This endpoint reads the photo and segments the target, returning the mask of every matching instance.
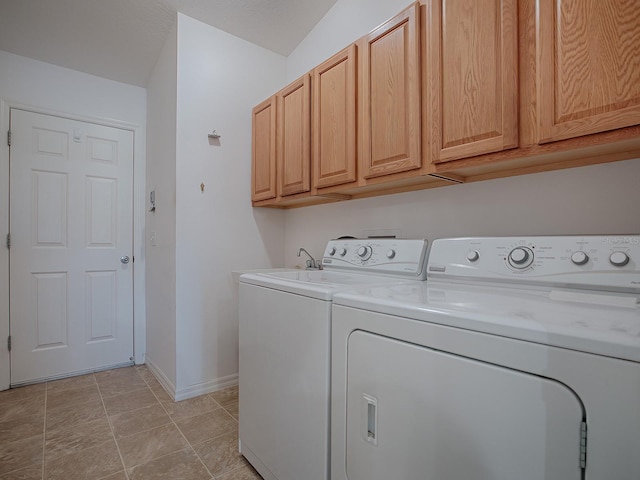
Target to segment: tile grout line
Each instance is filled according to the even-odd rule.
[[[158,397],[144,377],[138,373],[139,374],[169,418],[172,423],[201,463],[209,475],[211,480],[215,480],[215,477],[204,462],[190,441],[186,437],[174,419],[169,413],[165,407],[165,405]],[[225,407],[215,400],[208,392],[206,395],[218,406],[215,410],[221,409],[237,423],[238,423],[237,419],[227,411]],[[147,463],[172,454],[177,452],[171,452],[151,460]],[[182,420],[200,415],[201,414],[195,414],[193,415],[179,419]],[[197,444],[204,443],[212,439],[208,439]],[[234,469],[224,473],[231,473],[237,469]],[[212,438],[217,438],[226,434],[222,434]],[[137,467],[136,465],[131,468]],[[138,464],[143,466],[144,464]]]
[[[47,392],[46,387],[46,381],[44,381],[39,384],[45,384],[44,397],[45,404],[44,408],[43,419],[43,424],[41,432],[39,434],[26,437],[19,438],[5,444],[5,445],[9,445],[13,443],[32,438],[42,435],[43,437],[43,465],[41,471],[43,472],[41,478],[44,474],[44,451],[46,416],[46,396]],[[4,476],[18,472],[24,469],[34,467],[30,464],[28,465],[20,465],[16,468],[12,470],[1,473],[3,477]],[[25,398],[19,398],[15,400],[9,400],[4,403],[4,408],[8,404],[23,402],[30,399],[32,396]],[[8,417],[3,421],[11,421],[10,418],[12,417]],[[31,386],[37,384],[30,384],[25,386]],[[21,386],[16,388],[22,388]],[[19,416],[18,419],[22,419]]]
[[[147,387],[168,417],[169,417],[170,423],[164,424],[167,425],[172,424],[177,430],[182,437],[201,463],[209,475],[211,480],[215,480],[214,476],[209,470],[197,453],[191,444],[180,429],[173,418],[169,413],[165,407],[156,394],[150,386],[145,378],[137,372],[136,368],[136,373],[141,377]],[[146,462],[137,465],[133,465],[132,468],[151,462],[175,453],[184,449],[185,448],[171,452],[152,459]],[[125,471],[126,479],[130,479],[128,472],[128,469],[123,460],[122,455],[121,457]],[[118,451],[120,454],[120,449],[112,429],[112,434],[114,437]],[[111,420],[109,418],[109,423],[111,427]],[[145,430],[147,431],[154,430],[153,429]],[[217,402],[213,401],[217,404]]]
[[[131,433],[127,435],[123,435],[115,440],[116,441],[131,437],[132,436],[148,432],[155,429],[171,424],[171,419],[168,414],[169,421],[161,425],[157,425],[150,428],[144,430],[136,431],[135,433]],[[133,413],[155,405],[147,405],[149,406],[142,407],[138,409],[125,412],[121,413]],[[112,416],[120,415],[121,414],[116,414]],[[114,436],[115,439],[115,433]]]
[[[220,409],[221,409],[234,420],[237,425],[238,420],[232,415],[217,401],[209,394],[206,394],[217,404],[218,404]],[[228,434],[227,432],[205,440],[194,445],[199,445]],[[202,463],[204,464],[204,462],[196,450],[194,446],[185,437],[185,439],[194,451]],[[222,475],[227,475],[225,474],[236,472],[234,471],[239,470],[243,467],[238,467],[222,473]],[[216,480],[216,476],[211,473],[206,465],[205,466],[211,475],[211,479]],[[181,429],[177,426],[178,430]]]
[[[209,474],[212,480],[215,480],[215,477],[204,462],[190,441],[186,437],[171,415],[170,415],[165,407],[163,402],[159,399],[155,392],[151,388],[145,378],[143,376],[143,379],[147,384],[165,412],[173,424],[195,454],[205,469]],[[219,407],[215,410],[221,409],[228,415],[237,423],[237,420],[227,411],[225,407],[216,400],[208,393],[206,395]],[[180,420],[194,417],[201,414],[194,414],[193,416],[185,417]],[[204,443],[207,441],[211,440],[210,438],[199,443]],[[222,434],[212,438],[217,438],[225,434]]]
[[[169,421],[160,425],[142,430],[126,435],[122,435],[120,439],[131,437],[134,435],[139,435],[140,433],[144,433],[149,432],[157,428],[163,427],[172,423],[171,415],[167,411],[160,400],[151,387],[144,378],[141,374],[140,376],[145,383],[147,389],[149,389],[160,406],[167,416]],[[116,413],[112,415],[107,415],[107,418],[109,418],[109,424],[111,424],[110,417],[132,413],[140,411],[150,407],[156,406],[152,404],[150,405],[145,405],[139,408],[136,408],[132,410],[128,410],[124,412]],[[142,388],[136,390],[132,390],[132,392],[135,392],[143,390]],[[116,437],[116,443],[118,443],[118,439]],[[114,439],[115,437],[115,431],[114,433]]]
[[[200,457],[189,441],[184,434],[177,424],[174,419],[169,413],[162,402],[159,399],[150,387],[149,387],[153,394],[156,398],[165,412],[169,417],[171,421],[174,426],[178,431],[185,441],[189,447],[193,452],[201,463],[209,475],[211,480],[215,480],[215,478],[207,466]]]
[[[222,433],[211,438],[194,443],[188,440],[183,432],[176,422],[186,420],[195,416],[201,415],[201,413],[197,413],[183,417],[175,418],[168,413],[168,406],[172,403],[178,402],[163,402],[150,385],[151,380],[147,380],[140,372],[136,372],[143,381],[161,407],[161,409],[168,416],[168,422],[164,425],[174,425],[193,453],[195,453],[211,480],[215,480],[217,478],[205,463],[195,447],[226,434]],[[100,402],[106,415],[112,437],[116,443],[117,451],[123,467],[124,476],[127,480],[131,479],[123,458],[118,441],[115,436],[114,426],[106,408],[105,398],[104,393],[95,375],[92,375],[93,384],[98,388]],[[47,454],[46,443],[48,431],[46,427],[46,423],[48,418],[48,395],[51,390],[45,381],[44,396],[44,400],[42,452],[42,457],[41,480],[46,479],[46,458]],[[212,410],[204,413],[210,413],[221,409],[225,414],[232,418],[237,425],[238,421],[228,409],[233,408],[235,401],[221,403],[208,392],[206,396],[212,401],[216,407]],[[227,475],[240,470],[243,467],[239,466],[219,473],[222,475]],[[181,450],[177,450],[148,461],[156,460]],[[141,464],[132,466],[132,468],[149,462],[145,462]],[[146,406],[132,411],[140,410],[149,406]],[[119,472],[114,472],[108,476],[118,473]]]
[[[94,374],[94,379],[96,383],[100,397],[101,402],[104,409],[107,420],[110,430],[113,439],[117,449],[119,457],[121,461],[126,479],[130,480],[124,460],[118,443],[114,433],[113,426],[109,415],[104,402],[104,397],[100,388],[100,385]]]
[[[43,431],[42,458],[41,480],[45,480],[45,475],[46,443],[46,437],[47,433],[46,429],[47,413],[48,387],[48,382],[45,382],[45,396],[44,400]]]
[[[242,465],[240,465],[235,468],[222,472],[222,473],[218,478],[224,475],[229,475],[234,473],[235,472],[240,472],[243,468],[247,468]],[[248,461],[244,460],[250,465],[251,465]],[[213,480],[216,480],[216,477],[212,477],[215,479]],[[254,467],[252,466],[251,466],[252,468]]]

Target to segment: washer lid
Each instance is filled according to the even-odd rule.
[[[640,308],[637,297],[630,295],[562,289],[502,288],[479,285],[463,285],[432,281],[392,286],[370,286],[339,293],[334,298],[334,305],[341,305],[465,329],[633,361],[640,362]]]
[[[348,273],[323,270],[297,270],[293,271],[278,271],[240,275],[240,283],[251,284],[327,301],[331,301],[334,295],[338,292],[360,286],[375,285],[395,285],[422,282],[377,275]]]

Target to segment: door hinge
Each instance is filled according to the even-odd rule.
[[[12,345],[12,338],[9,334],[7,344],[8,351],[11,351]]]
[[[11,132],[12,131],[8,130],[7,135],[7,140],[8,146],[11,146]]]
[[[587,446],[587,424],[583,420],[580,427],[580,468],[584,469],[586,468]]]
[[[6,241],[6,245],[9,250],[11,247],[11,234],[9,233],[7,233]]]

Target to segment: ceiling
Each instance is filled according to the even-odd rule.
[[[289,54],[333,5],[337,0],[0,0],[0,50],[134,85],[145,86],[167,37],[179,12],[285,56]]]

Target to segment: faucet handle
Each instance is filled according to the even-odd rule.
[[[304,252],[309,258],[306,262],[306,267],[309,269],[322,269],[321,262],[313,258],[311,254],[305,249],[301,247],[297,252],[297,256],[300,257],[302,252]]]

